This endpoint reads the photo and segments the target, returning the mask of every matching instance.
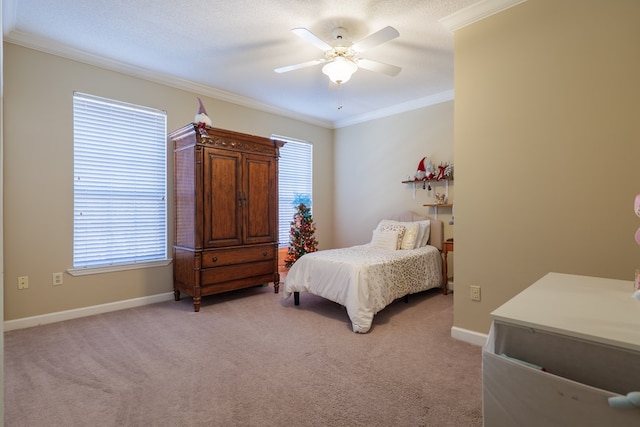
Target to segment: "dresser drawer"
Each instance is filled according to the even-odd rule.
[[[483,416],[484,426],[500,427],[579,426],[599,426],[634,427],[640,426],[640,416],[637,409],[615,408],[608,405],[608,398],[619,395],[609,390],[598,388],[533,368],[485,350],[482,352]],[[574,354],[574,362],[579,360],[584,353]]]
[[[276,249],[274,244],[266,245],[208,251],[204,251],[202,257],[202,268],[210,268],[236,264],[240,264],[260,261],[271,260],[275,259]]]
[[[268,275],[273,275],[275,270],[273,260],[264,261],[242,264],[223,266],[219,268],[213,268],[201,270],[201,286],[206,286],[223,283],[235,280]]]

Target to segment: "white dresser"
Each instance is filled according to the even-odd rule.
[[[483,417],[485,426],[525,427],[564,426],[640,426],[640,408],[611,408],[608,403],[608,397],[640,390],[640,303],[631,298],[634,282],[555,273],[550,273],[491,313],[493,322],[487,343],[483,352]],[[544,370],[539,369],[520,362],[536,365]]]

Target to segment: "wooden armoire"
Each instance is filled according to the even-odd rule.
[[[192,123],[169,134],[174,150],[175,239],[173,249],[174,294],[177,302],[182,292],[193,297],[194,311],[199,311],[202,296],[274,282],[274,292],[279,290],[279,279],[277,253],[278,245],[278,162],[280,142],[261,137],[215,128],[201,129]]]

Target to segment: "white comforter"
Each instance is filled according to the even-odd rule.
[[[293,292],[306,292],[321,296],[345,306],[355,332],[366,333],[371,327],[373,316],[396,299],[406,295],[441,286],[442,282],[442,262],[439,250],[431,245],[411,250],[384,250],[371,248],[368,244],[346,248],[320,251],[306,254],[296,261],[287,274],[284,283],[284,297],[289,298]]]

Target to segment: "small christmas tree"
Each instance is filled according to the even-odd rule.
[[[315,230],[315,225],[313,222],[313,218],[310,212],[310,201],[308,197],[297,196],[294,201],[297,211],[294,215],[293,220],[291,223],[289,246],[285,260],[285,267],[289,268],[304,254],[317,251],[317,241],[314,236]]]

